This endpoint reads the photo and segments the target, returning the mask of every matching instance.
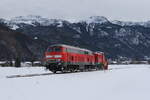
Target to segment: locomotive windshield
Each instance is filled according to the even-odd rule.
[[[53,46],[55,47],[49,47],[47,51],[50,52],[61,52],[62,50],[62,48],[57,46]]]

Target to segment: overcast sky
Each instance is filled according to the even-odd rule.
[[[104,16],[111,20],[115,20],[134,21],[143,21],[150,20],[150,0],[0,0],[0,17],[3,18],[10,18],[15,16],[34,15],[40,15],[45,17],[54,18],[58,18],[79,19],[86,18],[90,16]]]

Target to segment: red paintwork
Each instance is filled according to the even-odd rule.
[[[77,63],[84,62],[88,63],[86,62],[90,62],[94,63],[95,59],[94,61],[94,55],[81,54],[75,53],[66,52],[64,51],[65,47],[62,47],[62,51],[60,52],[47,52],[46,51],[45,56],[52,55],[50,56],[56,55],[60,55],[63,57],[59,58],[53,58],[55,57],[50,58],[46,58],[46,60],[51,59],[60,59],[65,62],[76,62]],[[71,58],[72,56],[73,58],[74,59]]]
[[[108,69],[108,63],[104,55],[104,53],[99,53],[85,54],[73,53],[67,52],[64,50],[68,47],[60,46],[62,50],[60,51],[62,52],[46,52],[45,55],[45,60],[52,59],[61,59],[61,61],[65,62],[80,63],[92,63],[90,64],[102,63],[104,65],[104,69]],[[50,58],[46,58],[46,56],[53,56],[56,55],[60,55],[63,57],[57,58],[54,57]],[[73,60],[72,58],[73,56]]]
[[[105,57],[104,53],[94,53],[95,57],[95,63],[102,63],[104,65],[104,69],[108,69],[108,62],[106,58]]]

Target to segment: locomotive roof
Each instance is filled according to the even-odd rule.
[[[53,45],[50,46],[60,46],[68,48],[76,49],[84,51],[91,52],[92,54],[92,51],[87,49],[76,47],[68,45],[62,44],[57,44]]]

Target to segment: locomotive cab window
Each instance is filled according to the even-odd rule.
[[[61,52],[62,50],[62,48],[57,46],[53,47],[49,47],[47,51],[50,52]]]
[[[89,54],[86,50],[84,53],[85,54]]]

